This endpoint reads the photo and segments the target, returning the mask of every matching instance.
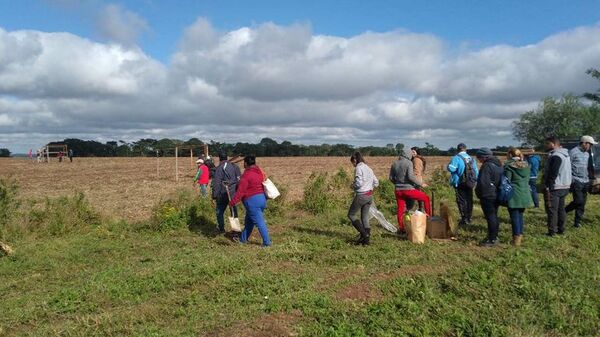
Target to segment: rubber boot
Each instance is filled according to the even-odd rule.
[[[366,234],[365,238],[362,243],[364,245],[369,245],[370,243],[370,236],[371,228],[365,228],[365,232]]]
[[[522,235],[514,235],[513,238],[512,242],[511,242],[513,246],[521,246],[522,240]]]
[[[364,244],[364,241],[367,237],[366,229],[363,226],[360,220],[355,220],[351,222],[353,226],[360,234],[360,237],[354,243],[358,245],[360,244]]]

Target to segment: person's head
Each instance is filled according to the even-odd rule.
[[[589,152],[592,147],[592,146],[598,144],[594,139],[593,137],[589,136],[585,135],[587,136],[582,136],[580,140],[580,145],[583,150],[587,152],[588,150]]]
[[[224,152],[220,152],[219,155],[219,159],[220,161],[224,161],[227,160],[227,154]]]
[[[518,158],[519,160],[523,160],[524,157],[523,154],[519,149],[511,147],[512,148],[509,148],[507,156],[509,159]]]
[[[204,160],[202,159],[198,159],[196,162],[199,166],[203,164],[204,164]]]
[[[462,143],[459,143],[457,146],[457,150],[458,152],[462,152],[467,150],[467,148],[466,144]]]
[[[493,153],[489,148],[485,147],[481,147],[476,153],[476,155],[479,161],[484,161],[493,156]]]
[[[248,155],[244,157],[244,167],[246,168],[256,164],[256,157],[253,155]]]
[[[412,147],[411,149],[411,153],[412,157],[414,157],[420,155],[420,151],[418,147]]]
[[[551,151],[556,149],[560,147],[560,140],[555,136],[550,136],[545,139],[545,146],[547,151]]]
[[[357,151],[358,152],[353,153],[351,157],[350,158],[351,163],[355,166],[359,164],[359,163],[363,163],[365,162],[363,157],[361,153]]]

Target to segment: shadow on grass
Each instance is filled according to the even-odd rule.
[[[204,214],[199,214],[197,205],[192,205],[189,211],[188,225],[188,229],[193,233],[207,237],[212,238],[219,236],[219,233],[217,229],[217,225],[215,221],[209,218]]]
[[[342,239],[348,239],[349,236],[338,232],[324,229],[317,229],[301,227],[297,226],[293,226],[292,229],[293,230],[297,232],[302,233],[313,235],[316,235],[328,237],[336,237]]]

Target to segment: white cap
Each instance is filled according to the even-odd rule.
[[[586,136],[582,136],[580,140],[581,143],[585,143],[598,144],[594,139],[592,136],[590,136],[584,135]]]
[[[199,159],[195,162],[198,164],[200,164],[204,163],[204,160],[203,159]]]

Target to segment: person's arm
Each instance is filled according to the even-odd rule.
[[[242,177],[240,180],[235,194],[229,203],[230,206],[233,206],[240,202],[241,200],[245,195],[248,185],[248,179],[246,179]]]
[[[475,174],[476,178],[478,176],[479,172],[478,163],[476,158],[471,157],[473,170]]]
[[[361,167],[357,166],[355,170],[355,178],[353,183],[352,186],[355,191],[359,190],[364,184],[364,173]]]
[[[194,182],[198,181],[198,180],[202,174],[203,173],[202,169],[199,168],[197,171],[197,172],[194,178]]]
[[[416,177],[414,173],[414,170],[413,163],[409,161],[409,165],[407,174],[408,176],[408,180],[413,186],[417,187],[421,187],[421,184]]]
[[[396,184],[396,181],[395,166],[396,165],[392,164],[390,170],[389,176],[389,180],[394,184]]]
[[[373,173],[375,172],[372,172],[373,186],[374,188],[379,186],[379,181],[375,174]]]
[[[544,181],[547,188],[551,190],[554,188],[555,181],[558,176],[558,175],[562,161],[562,159],[558,156],[551,156],[547,163],[548,167],[548,169],[545,178],[544,176]]]
[[[463,161],[462,160],[459,155],[457,155],[453,157],[450,162],[447,166],[447,170],[451,173],[456,173],[460,165],[459,162]]]

